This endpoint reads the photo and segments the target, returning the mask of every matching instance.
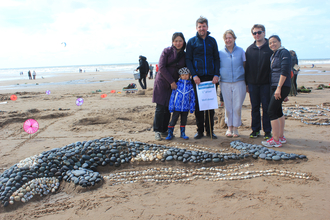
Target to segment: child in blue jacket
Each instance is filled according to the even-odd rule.
[[[173,90],[171,96],[169,104],[169,110],[172,114],[172,118],[168,127],[168,135],[165,140],[170,140],[174,138],[173,134],[174,128],[179,116],[181,115],[181,120],[180,129],[181,133],[180,137],[186,139],[190,139],[185,134],[185,127],[187,123],[188,112],[193,113],[195,109],[195,95],[192,83],[190,79],[190,70],[186,67],[182,67],[184,68],[179,69],[180,78],[177,84],[177,89]]]

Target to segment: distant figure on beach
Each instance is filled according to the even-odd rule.
[[[313,63],[311,68],[314,68],[314,64]]]
[[[32,74],[34,81],[36,78],[36,72],[34,70]]]
[[[291,79],[291,88],[290,95],[292,95],[296,96],[297,94],[297,76],[299,72],[298,59],[295,51],[294,50],[290,50],[291,60],[291,70],[293,73],[293,77]]]
[[[285,117],[282,110],[282,105],[283,101],[287,101],[287,97],[290,91],[291,83],[291,56],[289,51],[283,47],[282,47],[280,38],[276,35],[269,36],[269,45],[270,49],[274,52],[271,58],[271,93],[272,93],[268,108],[268,114],[270,118],[273,133],[273,137],[266,141],[262,141],[262,145],[269,147],[282,147],[282,144],[286,143],[286,138],[284,137]]]
[[[20,72],[20,75],[23,75],[23,72]]]
[[[150,64],[149,69],[149,79],[153,79],[153,72],[154,66],[153,68],[152,64]]]
[[[29,69],[28,74],[29,80],[32,80],[32,78],[30,70]]]
[[[214,38],[210,36],[210,32],[208,32],[208,20],[202,16],[197,19],[196,24],[196,35],[189,40],[187,44],[186,56],[186,60],[187,66],[190,71],[193,78],[193,82],[196,96],[195,115],[197,128],[197,132],[194,137],[194,139],[201,139],[204,135],[204,128],[205,128],[207,136],[217,140],[217,136],[213,133],[214,123],[214,116],[215,112],[214,109],[204,111],[200,111],[196,88],[201,82],[211,81],[217,87],[219,80],[220,75],[219,71],[220,65],[220,61],[218,47],[217,42]]]
[[[142,89],[146,89],[147,87],[146,80],[147,74],[148,76],[149,67],[148,62],[146,60],[147,58],[141,55],[139,57],[139,65],[136,70],[136,71],[139,70],[140,72],[140,77],[139,81],[140,85],[142,88]]]
[[[252,35],[255,40],[246,50],[245,78],[247,86],[247,90],[249,93],[251,105],[251,114],[252,118],[251,123],[252,133],[250,134],[250,138],[257,138],[260,134],[261,127],[261,123],[260,104],[262,104],[262,125],[264,132],[264,139],[268,139],[271,138],[271,130],[272,130],[269,117],[267,113],[270,99],[270,58],[273,52],[269,47],[268,41],[265,37],[265,29],[264,25],[259,24],[255,24],[251,30]]]
[[[159,71],[156,78],[155,76],[153,93],[152,102],[156,103],[156,107],[153,126],[153,129],[155,133],[155,140],[160,141],[164,137],[168,136],[168,127],[171,115],[169,109],[169,102],[171,94],[173,89],[177,89],[176,81],[177,83],[179,76],[178,70],[181,68],[186,66],[185,57],[185,52],[186,44],[184,36],[181,32],[175,32],[172,36],[172,46],[165,48],[162,53],[159,60]]]
[[[156,66],[155,73],[155,79],[156,77],[156,76],[159,70],[159,68],[158,64],[154,65]]]

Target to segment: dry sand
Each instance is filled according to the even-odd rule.
[[[313,175],[313,180],[294,179],[271,176],[238,181],[226,181],[212,182],[200,179],[189,183],[140,183],[111,186],[106,180],[99,186],[92,190],[85,190],[72,184],[62,182],[60,189],[54,194],[21,205],[4,208],[0,206],[0,219],[78,219],[330,219],[330,177],[329,172],[330,126],[305,125],[299,121],[287,118],[285,130],[288,142],[280,150],[289,153],[306,154],[309,160],[271,162],[260,160],[246,160],[240,163],[253,163],[249,170],[265,170],[274,168],[291,171],[307,173]],[[151,101],[153,80],[147,80],[148,89],[134,94],[118,93],[110,93],[111,90],[121,91],[122,87],[132,82],[139,84],[133,80],[114,80],[114,78],[128,78],[133,76],[112,72],[99,72],[95,73],[66,74],[62,77],[43,79],[0,82],[0,102],[8,102],[0,105],[0,168],[5,169],[30,156],[55,148],[61,147],[74,142],[112,136],[116,139],[122,139],[161,144],[172,144],[183,143],[219,149],[229,148],[229,144],[233,139],[224,137],[226,129],[222,127],[223,109],[217,109],[215,119],[215,133],[218,137],[217,141],[206,138],[199,140],[192,139],[196,129],[194,115],[190,114],[186,132],[190,139],[186,140],[179,138],[179,128],[175,129],[176,138],[172,141],[155,141],[152,127],[155,105]],[[314,87],[311,93],[299,94],[283,105],[288,107],[298,105],[309,107],[322,104],[330,106],[330,89],[314,90],[318,84],[330,84],[329,65],[318,65],[309,75],[303,74],[298,75],[298,86]],[[238,129],[241,135],[238,139],[246,143],[260,144],[263,138],[251,139],[247,136],[251,133],[250,102],[247,94],[243,107],[242,117],[243,125]],[[39,131],[30,137],[22,128],[23,122],[30,117],[39,121]],[[80,79],[96,83],[84,84],[41,84],[47,82],[60,82]],[[129,170],[143,169],[156,166],[154,161],[150,165],[140,166],[136,164],[118,168]],[[169,167],[193,167],[194,165],[166,162],[159,165]],[[84,104],[79,107],[74,104],[78,96],[84,98]],[[108,166],[101,174],[106,175],[117,170]],[[1,86],[13,85],[15,89],[1,90]],[[15,93],[19,98],[15,101],[10,101],[9,96]],[[103,99],[99,96],[104,93],[108,96]],[[226,166],[229,164],[214,164],[214,166]],[[47,89],[51,91],[50,95],[44,94]],[[91,93],[97,90],[103,90],[98,93]],[[231,166],[241,164],[234,162]],[[316,73],[321,70],[322,76]],[[22,86],[15,86],[18,82]]]

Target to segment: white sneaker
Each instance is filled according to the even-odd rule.
[[[282,143],[279,141],[275,141],[273,138],[272,136],[272,138],[266,141],[263,141],[261,142],[263,146],[264,145],[266,147],[282,147]]]
[[[161,135],[161,133],[159,132],[155,132],[155,140],[157,141],[161,141],[162,140]]]
[[[282,136],[284,137],[279,137],[279,142],[281,142],[283,144],[287,142],[287,141],[284,135]]]

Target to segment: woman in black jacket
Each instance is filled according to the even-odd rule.
[[[268,114],[270,118],[273,133],[273,137],[266,141],[262,141],[262,144],[267,147],[282,147],[282,143],[286,143],[286,139],[284,135],[285,118],[282,111],[282,102],[288,100],[287,97],[290,91],[291,83],[291,57],[289,51],[282,47],[280,38],[276,35],[272,35],[269,39],[269,46],[273,53],[271,57],[271,97],[270,102],[268,108]]]

